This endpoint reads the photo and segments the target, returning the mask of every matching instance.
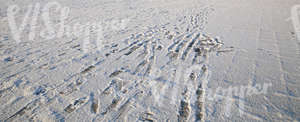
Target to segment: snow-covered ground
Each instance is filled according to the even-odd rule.
[[[53,121],[147,121],[239,121],[291,121],[295,122],[300,121],[300,40],[297,36],[300,32],[295,31],[299,22],[295,21],[298,16],[294,14],[300,0],[132,0],[67,0],[53,1],[31,0],[0,0],[0,121],[40,121],[44,122]],[[101,29],[93,29],[95,21]],[[68,11],[70,16],[60,16]],[[85,29],[80,31],[78,23]],[[51,27],[55,33],[49,34]],[[61,30],[62,25],[67,28]],[[24,21],[24,30],[21,28]]]

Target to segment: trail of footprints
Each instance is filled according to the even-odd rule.
[[[191,74],[190,77],[194,81],[196,76],[203,77],[202,81],[199,82],[196,90],[192,95],[196,96],[196,100],[194,103],[190,103],[189,95],[183,94],[184,98],[180,101],[178,111],[178,121],[186,121],[190,120],[191,109],[193,109],[190,104],[195,104],[196,108],[195,113],[195,121],[204,121],[204,111],[205,97],[206,79],[208,70],[206,65],[209,53],[214,52],[222,51],[220,49],[223,44],[216,38],[211,38],[196,31],[192,32],[186,32],[185,35],[181,35],[177,36],[173,35],[175,38],[170,39],[168,33],[170,32],[166,32],[165,38],[173,40],[173,43],[167,46],[160,45],[159,41],[150,41],[148,40],[140,42],[133,42],[119,52],[126,52],[121,56],[130,56],[139,48],[144,47],[140,54],[132,55],[139,57],[144,55],[145,58],[137,64],[135,68],[131,69],[127,69],[119,70],[112,72],[108,77],[116,77],[120,74],[126,72],[133,75],[144,76],[149,76],[153,63],[155,63],[156,55],[157,51],[165,49],[161,49],[165,47],[166,52],[165,56],[170,56],[169,61],[166,62],[165,65],[169,65],[173,62],[179,61],[184,62],[190,57],[192,57],[192,62],[191,60],[190,65],[197,64],[204,64],[198,74]],[[119,102],[120,98],[115,98],[104,113],[106,114],[108,110],[116,107]],[[132,83],[132,86],[139,85],[139,83],[134,82],[136,83]],[[146,120],[145,117],[140,117],[144,120]],[[117,61],[121,58],[116,58]],[[147,82],[152,82],[150,81],[144,81]],[[184,91],[187,92],[192,92],[190,91]],[[104,90],[107,91],[107,89]]]
[[[191,89],[187,87],[182,94],[182,99],[178,104],[178,121],[187,121],[191,120],[200,121],[204,121],[205,90],[207,82],[205,78],[207,73],[207,60],[210,52],[227,52],[227,50],[219,50],[223,44],[216,38],[212,38],[200,33],[199,26],[197,19],[191,17],[191,23],[184,32],[173,31],[164,26],[159,28],[155,27],[144,33],[134,34],[130,37],[123,40],[132,41],[122,47],[121,44],[112,44],[111,49],[105,54],[104,63],[98,60],[97,62],[87,67],[80,72],[68,78],[62,84],[57,84],[58,88],[46,89],[42,89],[36,93],[37,95],[41,94],[46,95],[51,92],[55,92],[54,96],[50,97],[48,102],[42,102],[40,97],[32,97],[37,99],[30,102],[18,111],[17,111],[5,120],[10,121],[22,116],[29,114],[28,117],[34,120],[35,114],[38,114],[37,111],[42,111],[49,106],[51,106],[51,100],[60,97],[75,94],[81,86],[81,85],[89,81],[87,79],[96,73],[100,66],[112,66],[126,58],[133,60],[140,59],[134,68],[130,68],[125,65],[114,71],[110,70],[110,73],[104,77],[111,80],[107,87],[98,95],[91,93],[85,97],[75,99],[60,112],[64,116],[70,114],[86,104],[86,103],[91,102],[90,108],[92,113],[96,115],[95,120],[117,120],[126,118],[126,115],[131,108],[143,101],[139,99],[149,97],[146,93],[150,92],[152,88],[146,85],[146,83],[151,81],[147,79],[153,70],[153,69],[157,68],[168,72],[168,66],[180,62],[188,64],[190,66],[196,64],[203,64],[202,69],[198,73],[194,72],[189,76],[192,81],[198,84],[196,91],[190,91]],[[155,113],[143,111],[139,118],[141,121],[155,121]],[[118,78],[124,73],[128,76],[139,80],[128,81]],[[101,99],[106,97],[112,101],[107,105],[101,104]],[[165,63],[160,67],[155,67],[156,61],[161,61]],[[169,60],[160,60],[158,54],[169,58]],[[66,51],[57,55],[60,57],[67,55]],[[80,47],[80,45],[74,45],[69,49],[74,49]],[[49,65],[46,63],[38,67],[41,69]],[[191,96],[196,96],[196,101],[190,101]],[[198,76],[203,77],[202,81],[196,81]],[[1,96],[6,91],[5,89],[1,91]],[[175,30],[181,28],[176,26],[175,25]],[[196,119],[191,119],[192,115]],[[172,80],[168,79],[166,80],[172,82]],[[68,45],[71,43],[64,43]],[[194,108],[191,106],[197,106]]]

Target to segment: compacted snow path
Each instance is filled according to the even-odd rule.
[[[297,0],[284,1],[278,0],[231,0],[227,1],[217,0],[133,0],[87,0],[83,1],[73,0],[52,1],[48,2],[36,0],[8,1],[0,0],[0,68],[0,121],[130,121],[243,121],[300,121],[300,42],[295,31],[292,20],[291,10],[293,6],[300,4]],[[71,10],[63,25],[60,19],[64,17],[54,9],[49,14],[51,22],[57,35],[51,39],[46,39],[41,36],[45,28],[44,9],[48,5],[56,5],[62,13]],[[76,23],[91,25],[95,22],[101,23],[101,38],[97,38],[93,29],[86,29],[81,31],[77,28],[72,28],[70,34],[66,33],[59,35],[61,26],[77,27]],[[24,26],[20,40],[16,40],[11,24],[12,16],[19,27],[29,13],[28,25]],[[11,15],[10,11],[14,4],[18,7],[17,14]]]

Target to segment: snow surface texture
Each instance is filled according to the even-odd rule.
[[[300,4],[299,0],[173,0],[67,0],[55,1],[62,6],[70,8],[70,14],[66,21],[67,25],[73,25],[77,23],[100,22],[107,25],[103,32],[103,44],[100,48],[91,43],[87,53],[84,43],[85,37],[76,35],[59,37],[48,40],[37,36],[32,40],[28,40],[32,26],[26,26],[19,43],[14,38],[9,25],[8,6],[17,5],[22,9],[15,16],[18,27],[27,13],[27,6],[31,3],[34,7],[38,2],[41,8],[51,1],[27,0],[18,1],[6,0],[0,0],[0,67],[0,121],[100,121],[196,121],[300,121],[300,43],[297,39],[291,19],[291,8],[295,5]],[[37,13],[36,36],[44,29],[42,17]],[[110,23],[115,20],[126,20],[126,24],[121,27]],[[52,14],[52,18],[59,19],[59,14]],[[59,25],[60,20],[52,20],[55,24]]]

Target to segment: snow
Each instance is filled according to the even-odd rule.
[[[279,0],[156,0],[68,0],[52,1],[30,0],[17,1],[7,0],[0,0],[0,121],[106,121],[207,121],[300,121],[300,43],[298,35],[294,12],[295,6],[300,4],[298,0],[283,1]],[[24,31],[18,30],[29,10],[28,23],[24,27]],[[50,10],[49,19],[45,19],[47,5],[55,5]],[[65,20],[61,20],[60,10],[66,14],[69,9],[69,14]],[[15,7],[20,8],[15,15],[10,9]],[[49,27],[53,27],[54,34],[49,31]],[[53,25],[48,27],[47,22]],[[19,34],[20,39],[16,38]]]

